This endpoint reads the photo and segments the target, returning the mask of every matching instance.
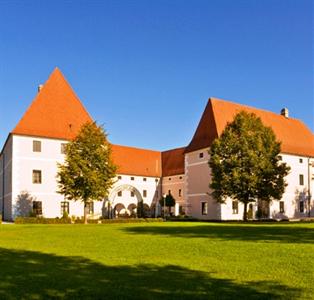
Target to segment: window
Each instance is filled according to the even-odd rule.
[[[134,181],[134,177],[129,178],[133,181]]]
[[[120,176],[118,176],[118,180],[121,180],[123,178]]]
[[[147,190],[143,190],[143,197],[147,197]]]
[[[233,214],[238,214],[238,201],[232,201],[232,208]]]
[[[280,201],[279,204],[279,209],[280,213],[284,213],[285,212],[284,207],[284,201]]]
[[[168,190],[168,194],[171,194],[171,190]]]
[[[131,197],[134,197],[135,196],[134,191],[131,191],[130,193]]]
[[[87,213],[89,214],[93,214],[94,212],[94,202],[87,202],[86,205]]]
[[[180,176],[179,178],[181,181],[182,177],[182,176]]]
[[[199,158],[203,158],[204,157],[204,153],[202,152],[200,153],[199,154]]]
[[[304,176],[305,175],[301,174],[299,176],[299,183],[300,185],[304,185]]]
[[[61,215],[64,215],[65,213],[69,214],[69,202],[65,201],[62,201],[61,204]]]
[[[33,184],[41,184],[42,182],[42,175],[41,170],[33,170],[32,173],[32,180]]]
[[[33,201],[33,212],[36,216],[41,215],[42,215],[42,202],[40,201]]]
[[[157,179],[156,177],[155,182],[158,183],[158,178]]]
[[[170,181],[171,179],[169,176],[168,180]]]
[[[33,140],[33,152],[41,152],[41,141]]]
[[[182,190],[180,188],[178,192],[179,197],[183,196],[182,195]]]
[[[282,156],[280,154],[278,157],[279,160],[282,160]]]
[[[303,159],[301,157],[299,160],[300,163],[303,163]]]
[[[143,181],[147,181],[147,178],[143,178]]]
[[[299,209],[300,213],[304,213],[304,201],[300,201],[299,205]]]
[[[65,154],[66,152],[66,148],[67,144],[65,143],[61,143],[61,154]]]
[[[117,195],[119,196],[117,197],[122,197],[122,191],[118,191]]]
[[[202,215],[207,215],[208,211],[208,203],[206,202],[201,202],[201,211]]]

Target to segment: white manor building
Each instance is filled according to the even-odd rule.
[[[189,146],[162,152],[117,145],[112,145],[113,159],[118,167],[118,175],[107,200],[97,201],[89,206],[90,217],[94,218],[126,214],[131,215],[135,213],[139,201],[143,201],[145,210],[147,216],[155,216],[160,214],[159,200],[164,194],[171,193],[177,201],[173,212],[177,215],[182,213],[196,218],[210,220],[233,220],[242,219],[243,205],[230,199],[224,204],[219,204],[213,199],[209,188],[210,174],[208,151],[214,139],[219,136],[228,122],[241,110],[253,112],[260,117],[265,125],[272,127],[277,137],[282,143],[282,159],[292,168],[286,179],[288,185],[281,201],[272,201],[266,212],[269,218],[300,218],[314,216],[314,202],[311,194],[314,189],[314,134],[299,120],[290,118],[286,109],[279,114],[253,108],[214,98],[210,98]],[[0,155],[0,211],[4,220],[12,220],[19,215],[27,215],[31,210],[46,217],[61,217],[65,211],[70,215],[83,216],[83,206],[81,202],[68,201],[61,195],[57,193],[57,164],[64,161],[64,145],[76,135],[82,124],[93,120],[59,70],[55,69],[45,84],[39,88],[38,93],[28,109],[16,126],[8,136]],[[258,207],[256,202],[249,207],[254,217]],[[108,211],[108,200],[111,207]]]

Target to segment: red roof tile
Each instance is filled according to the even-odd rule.
[[[277,139],[282,142],[281,149],[283,153],[301,155],[314,157],[314,135],[305,125],[302,121],[292,118],[287,118],[279,114],[227,101],[215,98],[210,98],[201,119],[193,138],[185,152],[189,152],[204,148],[209,147],[214,139],[220,135],[224,129],[227,123],[232,121],[235,115],[242,110],[254,113],[259,117],[260,117],[264,125],[271,127],[276,135]]]
[[[56,68],[52,73],[27,110],[17,125],[11,133],[15,134],[43,137],[56,138],[70,140],[77,134],[82,124],[92,120],[92,119],[58,68]]]
[[[185,148],[183,146],[182,148],[178,148],[162,152],[161,157],[162,155],[162,176],[171,176],[175,175],[184,174],[185,170],[184,169],[184,152]]]
[[[112,145],[112,155],[114,163],[118,166],[117,173],[122,174],[127,174],[140,176],[161,177],[161,152],[157,151],[136,148],[118,145]]]

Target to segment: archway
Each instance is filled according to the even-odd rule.
[[[108,197],[104,202],[103,207],[103,216],[109,218],[113,218],[118,217],[121,213],[121,209],[124,209],[124,217],[127,214],[134,217],[141,216],[141,210],[140,208],[144,205],[142,196],[138,189],[131,185],[127,184],[123,184],[114,188],[110,193]],[[122,193],[128,191],[129,191],[131,196],[123,198],[118,197],[118,194],[122,195]],[[116,205],[121,203],[124,207],[123,208],[119,206],[120,210],[118,214],[116,214]],[[134,196],[134,201],[133,199]]]

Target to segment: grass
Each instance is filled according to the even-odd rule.
[[[154,223],[150,224],[63,225],[0,225],[0,299],[164,299],[314,299],[314,224],[237,224],[203,223]]]

